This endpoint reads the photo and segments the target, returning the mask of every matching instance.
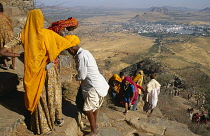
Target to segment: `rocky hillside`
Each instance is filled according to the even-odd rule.
[[[149,51],[154,44],[154,39],[150,38],[141,37],[133,34],[116,32],[114,33],[93,33],[93,30],[98,29],[92,22],[98,22],[97,18],[89,18],[91,26],[85,25],[79,27],[75,32],[86,33],[81,38],[81,46],[91,51],[96,59],[100,69],[104,76],[108,79],[113,73],[117,73],[120,71],[124,71],[127,76],[133,75],[137,70],[142,69],[145,71],[145,82],[143,86],[145,88],[146,84],[149,80],[149,74],[154,73],[157,75],[157,80],[162,84],[161,92],[159,99],[158,106],[150,117],[143,109],[144,104],[142,100],[139,104],[137,111],[129,111],[127,115],[123,115],[124,108],[114,105],[112,98],[108,95],[105,99],[103,106],[100,110],[98,118],[99,136],[155,136],[159,135],[172,136],[183,136],[181,135],[192,136],[197,135],[208,136],[209,132],[209,123],[205,126],[198,125],[190,122],[189,115],[186,110],[188,108],[195,107],[195,111],[199,113],[200,107],[195,106],[197,101],[197,96],[194,94],[190,100],[185,99],[187,95],[187,90],[184,90],[186,84],[184,79],[180,76],[188,73],[191,75],[189,68],[181,74],[180,69],[184,68],[177,68],[177,72],[171,71],[168,66],[160,62],[160,58],[156,58],[152,53],[152,57],[144,59],[141,55]],[[1,91],[0,106],[0,134],[4,136],[21,136],[25,135],[30,136],[34,136],[29,130],[29,116],[24,107],[23,99],[23,94],[24,90],[22,85],[23,71],[23,64],[17,59],[17,70],[4,70],[0,69],[1,78],[0,87]],[[61,77],[63,84],[63,113],[65,117],[65,123],[63,127],[56,127],[51,136],[81,136],[90,132],[88,120],[83,114],[81,117],[75,104],[75,98],[79,84],[73,77],[76,73],[74,63],[71,58],[71,56],[65,55],[61,55]],[[173,96],[169,93],[174,87],[181,89],[181,96]],[[155,16],[157,13],[145,13],[143,15],[144,19]],[[20,16],[18,21],[24,23],[25,16]],[[174,68],[185,65],[177,65],[176,60],[172,63]],[[105,21],[116,20],[116,18],[109,17]],[[20,31],[21,27],[17,26],[14,28]],[[104,17],[102,17],[101,22],[104,22]],[[12,16],[13,20],[18,17]],[[135,17],[140,19],[140,16]],[[126,17],[122,15],[124,19]]]
[[[21,15],[26,15],[28,11],[34,8],[34,4],[33,0],[1,0],[0,2],[3,4],[5,8],[9,8],[10,12],[11,10],[10,16]]]
[[[168,14],[169,12],[168,8],[164,7],[152,7],[147,10],[150,12],[156,12],[164,14]]]
[[[201,12],[205,12],[210,13],[210,7],[206,7],[208,8],[205,8],[199,11]]]
[[[146,12],[142,14],[138,14],[130,19],[130,21],[135,23],[142,22],[155,22],[163,20],[165,20],[164,17],[167,18],[168,18],[168,15],[157,12]]]
[[[98,118],[99,136],[139,136],[143,135],[148,136],[162,135],[167,136],[175,136],[184,134],[186,136],[198,136],[192,132],[195,127],[199,127],[195,124],[191,124],[188,113],[187,114],[186,109],[191,107],[191,103],[195,102],[194,97],[189,101],[185,99],[180,96],[172,97],[170,95],[169,90],[163,91],[168,87],[163,85],[161,91],[159,98],[158,106],[150,117],[144,110],[144,104],[142,100],[139,104],[137,111],[129,111],[127,115],[123,115],[124,107],[114,105],[113,100],[110,95],[106,96],[104,103],[99,113]],[[82,136],[88,133],[90,130],[88,121],[85,115],[81,115],[77,110],[75,103],[76,95],[79,84],[74,78],[69,78],[72,79],[63,83],[63,112],[65,120],[65,123],[63,127],[56,127],[51,136]],[[1,117],[7,126],[2,126],[2,129],[0,129],[0,133],[4,136],[8,135],[19,136],[25,135],[30,136],[35,136],[27,129],[29,123],[27,119],[30,118],[29,117],[22,101],[23,99],[23,94],[20,89],[22,87],[18,87],[18,92],[11,91],[9,95],[3,99],[1,99],[0,113],[3,112],[8,114],[1,114]],[[167,68],[160,63],[153,59],[147,59],[122,70],[127,75],[133,74],[133,72],[140,68],[145,70],[145,82],[149,80],[147,76],[150,72],[155,73],[160,77],[166,73],[170,73]],[[169,83],[173,83],[177,82],[180,83],[180,80],[175,78],[172,75]],[[206,129],[209,125],[202,127],[202,132],[209,133]],[[13,72],[15,75],[15,71],[10,70],[8,71],[2,71],[0,72]],[[6,80],[11,83],[11,77]],[[190,125],[194,125],[191,130],[189,129]],[[62,69],[62,73],[69,71]],[[173,84],[177,87],[181,84]],[[75,72],[74,68],[71,73]],[[164,81],[160,81],[162,85]],[[173,104],[174,108],[170,108]],[[10,114],[10,118],[6,116]],[[198,128],[193,131],[198,131]],[[75,65],[72,62],[71,65]],[[16,122],[12,122],[13,119]],[[145,84],[143,85],[145,88]],[[18,113],[19,115],[15,114]]]
[[[15,34],[20,32],[24,26],[26,18],[26,16],[29,10],[33,9],[34,7],[33,0],[2,0],[0,1],[3,5],[4,9],[4,14],[8,16],[13,20],[14,32]]]

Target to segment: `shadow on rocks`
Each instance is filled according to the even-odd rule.
[[[25,122],[28,127],[30,120],[30,114],[26,109],[24,103],[24,92],[21,92],[17,91],[17,86],[19,83],[19,82],[17,74],[6,72],[0,72],[0,104],[4,107],[9,110],[17,113],[24,116],[25,118]]]
[[[73,104],[69,101],[68,101],[63,98],[62,101],[62,109],[63,113],[65,116],[77,119],[78,117],[78,111],[77,106]]]

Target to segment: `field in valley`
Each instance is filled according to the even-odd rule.
[[[156,49],[151,51],[151,48],[156,44],[155,41],[158,37],[148,37],[139,35],[139,34],[128,31],[118,31],[116,23],[122,23],[126,22],[138,14],[143,14],[144,12],[135,10],[123,11],[118,10],[117,14],[107,16],[103,15],[95,16],[82,19],[78,18],[81,22],[78,28],[73,33],[79,36],[81,40],[80,46],[92,52],[96,59],[100,67],[107,67],[104,69],[109,69],[112,73],[116,73],[122,69],[130,65],[138,62],[148,57],[154,57],[161,62],[165,63],[168,66],[173,70],[191,68],[197,68],[204,72],[204,73],[208,74],[210,69],[210,38],[206,36],[198,36],[200,37],[192,36],[186,36],[168,37],[162,39],[163,43],[162,44],[161,53]],[[193,20],[193,14],[191,12],[192,16],[188,17],[182,17],[183,23],[187,22],[194,23],[196,19],[201,19],[205,16],[209,17],[205,14],[197,13]],[[158,14],[158,18],[156,17],[155,20],[165,17],[166,19],[170,18],[170,15],[162,15]],[[208,24],[210,21],[210,19],[202,21]],[[115,29],[111,29],[109,28],[115,24]],[[179,42],[166,42],[170,40],[177,41]],[[179,23],[180,21],[180,17],[176,17]],[[180,15],[184,16],[180,11]],[[163,50],[167,48],[167,51]],[[105,30],[110,29],[107,31]]]

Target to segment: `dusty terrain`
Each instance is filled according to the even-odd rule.
[[[160,50],[156,49],[151,52],[151,48],[156,44],[155,42],[156,38],[146,37],[126,31],[116,32],[100,32],[104,29],[110,25],[112,25],[112,21],[126,21],[135,16],[139,12],[131,12],[125,14],[117,16],[99,17],[94,17],[82,20],[83,24],[89,22],[95,22],[90,26],[81,25],[75,32],[81,38],[81,42],[80,46],[85,49],[89,50],[95,57],[99,66],[100,71],[104,74],[107,79],[113,74],[118,74],[121,70],[130,66],[147,58],[155,58],[155,60],[163,64],[176,76],[184,80],[187,85],[185,86],[197,87],[207,83],[209,75],[210,67],[210,51],[210,38],[201,36],[199,37],[187,37],[189,36],[171,37],[163,38],[162,46],[161,46]],[[197,127],[190,125],[189,120],[185,118],[186,112],[187,107],[194,107],[198,110],[201,110],[200,107],[196,107],[195,104],[196,99],[195,98],[191,101],[184,105],[180,103],[179,99],[174,99],[174,104],[170,103],[171,99],[168,99],[166,95],[160,101],[160,108],[164,115],[170,119],[175,120],[182,123],[188,124],[191,129],[199,134],[202,134],[201,130],[205,131],[204,135],[209,133],[206,129]],[[190,18],[185,18],[184,24],[186,22],[191,24],[200,23],[195,21],[190,16]],[[174,43],[165,42],[163,41],[172,40],[178,40],[182,42],[172,42]],[[186,97],[187,93],[191,90],[184,90],[188,92],[183,92],[182,97]],[[204,23],[208,25],[210,20],[207,19]],[[156,18],[159,19],[165,16],[161,16]],[[202,89],[196,89],[198,92]],[[98,25],[103,23],[106,25]],[[169,110],[172,112],[167,112],[169,107]],[[175,108],[171,108],[172,105]],[[168,107],[166,105],[169,104]],[[165,102],[163,101],[168,100]]]
[[[186,42],[182,43],[178,42],[169,44],[163,42],[162,48],[167,49],[166,51],[164,50],[159,51],[156,48],[155,51],[151,52],[151,48],[156,44],[155,42],[156,38],[146,37],[138,35],[128,31],[116,31],[114,30],[105,32],[104,30],[110,26],[115,24],[112,22],[125,22],[133,17],[137,14],[142,13],[137,11],[122,11],[120,15],[100,16],[96,16],[83,19],[84,18],[77,18],[81,22],[79,26],[75,31],[69,34],[75,34],[79,36],[81,40],[81,47],[88,50],[92,53],[96,60],[98,64],[100,71],[108,80],[112,74],[118,74],[121,70],[130,66],[147,58],[155,58],[155,60],[163,64],[175,75],[185,79],[191,76],[188,81],[189,83],[192,78],[194,83],[199,83],[196,81],[204,76],[209,75],[210,67],[209,68],[210,62],[210,51],[210,41],[209,37],[199,37],[190,39],[188,38],[179,38],[181,41],[186,40]],[[189,120],[185,118],[186,114],[186,108],[190,107],[195,105],[195,100],[192,100],[192,103],[181,98],[175,98],[169,99],[167,95],[161,95],[159,106],[161,112],[163,112],[158,115],[164,115],[164,118],[182,123],[189,124]],[[75,101],[76,90],[79,85],[79,83],[71,79],[72,82],[63,84],[64,88],[67,88],[64,91],[64,98],[70,101]],[[14,73],[18,73],[22,75],[23,68],[21,64],[17,64],[17,70],[13,71],[11,70],[8,72]],[[158,16],[155,16],[157,20],[166,16],[160,16],[158,13]],[[64,73],[69,73],[68,69],[61,71]],[[192,21],[191,24],[200,23],[204,22],[198,22]],[[168,38],[163,40],[174,39],[178,39],[173,37]],[[75,69],[71,69],[73,73],[76,73]],[[195,125],[191,128],[195,129]],[[172,105],[176,108],[171,108]],[[146,115],[145,112],[141,114]],[[204,23],[210,23],[205,21]],[[169,102],[173,100],[173,103]],[[172,114],[176,112],[178,114]],[[193,131],[197,133],[197,130]],[[142,85],[145,86],[146,84]]]
[[[112,74],[117,73],[124,68],[143,60],[146,58],[154,58],[158,61],[165,64],[170,70],[174,72],[179,76],[184,78],[183,74],[182,70],[189,71],[188,75],[194,70],[199,70],[209,76],[210,67],[210,45],[210,37],[193,37],[185,36],[171,37],[163,38],[162,46],[158,49],[159,48],[151,48],[156,44],[155,41],[158,38],[140,36],[140,35],[127,31],[104,31],[104,29],[108,28],[117,22],[125,22],[129,20],[137,14],[142,13],[137,11],[129,12],[122,11],[120,15],[104,16],[99,16],[81,19],[81,25],[71,34],[75,34],[79,36],[81,40],[81,47],[88,50],[93,54],[96,59],[98,64],[101,71],[106,70],[110,71]],[[188,21],[195,22],[191,18],[182,19]],[[174,42],[170,43],[169,40],[173,41],[178,40],[178,42]],[[158,19],[161,20],[162,16],[159,15]],[[90,25],[85,25],[90,23],[91,22],[93,23]],[[209,20],[204,23],[208,24]],[[182,74],[179,75],[180,71]]]

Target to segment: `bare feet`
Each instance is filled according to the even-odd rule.
[[[97,136],[98,132],[98,130],[95,132],[91,131],[90,133],[85,136]]]
[[[64,123],[64,119],[57,119],[59,120],[55,121],[54,125],[55,123],[55,126],[63,127],[62,126]]]
[[[14,71],[16,68],[14,65],[11,65],[11,67]]]
[[[147,117],[151,117],[151,116],[150,112],[148,115],[147,113]]]

